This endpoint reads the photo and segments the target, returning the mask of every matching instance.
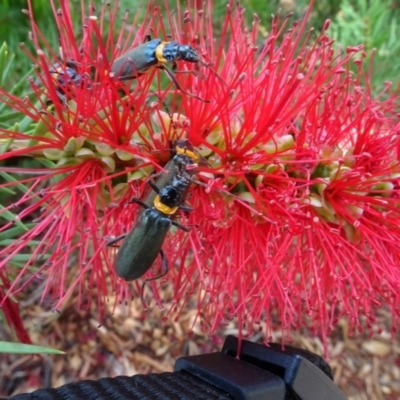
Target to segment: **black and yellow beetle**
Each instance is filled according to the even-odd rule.
[[[72,61],[68,61],[64,67],[61,63],[56,63],[52,65],[49,69],[50,74],[54,80],[56,84],[56,92],[58,97],[62,103],[66,104],[66,95],[67,85],[71,84],[77,85],[81,85],[81,76],[78,72],[76,68],[76,64]]]
[[[69,60],[64,64],[57,62],[50,66],[49,71],[50,74],[54,80],[56,85],[56,92],[58,97],[63,104],[67,104],[67,95],[70,90],[71,84],[75,87],[82,87],[86,84],[89,89],[91,87],[89,74],[85,73],[83,74],[79,73],[78,68],[81,64],[78,62],[73,60]]]
[[[174,69],[176,62],[180,60],[187,61],[193,63],[198,63],[200,59],[196,51],[190,45],[183,45],[174,41],[166,42],[159,39],[153,39],[128,51],[114,61],[111,67],[111,72],[120,80],[130,80],[146,73],[153,67],[162,68],[171,63]]]
[[[190,206],[183,205],[188,191],[193,180],[192,176],[197,172],[195,167],[198,160],[196,153],[188,147],[187,141],[178,141],[176,145],[176,154],[165,166],[166,173],[162,173],[155,181],[148,181],[152,189],[143,202],[136,198],[132,198],[131,202],[138,204],[145,209],[140,215],[137,222],[128,234],[120,236],[106,243],[111,245],[124,238],[122,245],[117,252],[115,267],[118,276],[128,281],[136,280],[145,274],[150,268],[159,254],[161,255],[163,272],[155,277],[144,282],[160,278],[168,272],[168,262],[162,249],[167,234],[172,224],[188,233],[188,228],[170,219],[179,209],[188,212],[193,211]]]
[[[195,49],[189,45],[185,45],[175,41],[171,41],[167,42],[160,39],[153,39],[133,48],[114,60],[111,66],[111,72],[113,76],[122,81],[135,79],[144,74],[149,72],[154,68],[158,68],[164,70],[180,92],[203,101],[207,101],[193,94],[183,90],[177,81],[173,73],[167,68],[167,64],[171,64],[174,70],[177,65],[177,61],[185,61],[196,64],[201,63],[205,65],[201,60]],[[193,71],[183,71],[186,72],[195,72]]]

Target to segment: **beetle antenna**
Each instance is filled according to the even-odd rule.
[[[224,79],[222,79],[220,75],[215,71],[213,67],[213,63],[209,62],[208,63],[202,60],[199,60],[198,63],[209,69],[216,78],[224,85],[228,92],[230,90],[228,85]]]

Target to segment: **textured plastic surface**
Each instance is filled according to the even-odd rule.
[[[178,359],[175,365],[175,371],[186,371],[224,390],[234,396],[235,400],[284,400],[286,391],[285,385],[282,379],[272,373],[230,356],[226,354],[218,353],[212,353],[203,355],[186,357]]]
[[[79,382],[75,384],[69,384],[53,389],[41,389],[28,394],[22,394],[11,397],[12,400],[121,400],[125,399],[134,400],[190,400],[194,399],[215,400],[233,400],[233,397],[221,390],[191,375],[184,372],[177,372],[173,373],[169,373],[142,375],[136,375],[131,377],[121,376],[114,378],[105,378],[94,381],[87,380]]]

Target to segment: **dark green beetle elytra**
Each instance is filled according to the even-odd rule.
[[[116,262],[115,266],[118,276],[127,281],[135,280],[141,277],[151,267],[159,253],[163,253],[161,247],[172,224],[170,218],[163,216],[155,208],[147,208],[141,215],[138,222],[135,226],[126,236],[117,254]],[[162,255],[163,261],[163,267],[164,273],[160,277],[168,271],[168,266],[165,256]]]

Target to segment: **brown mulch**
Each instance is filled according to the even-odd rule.
[[[201,330],[199,324],[193,324],[196,312],[188,309],[182,314],[178,323],[170,320],[164,321],[162,312],[155,306],[144,312],[141,302],[135,299],[128,307],[120,306],[99,326],[95,311],[77,311],[77,299],[71,298],[60,314],[44,310],[40,305],[24,302],[24,318],[34,343],[65,350],[66,355],[40,357],[36,356],[4,355],[0,356],[0,397],[4,397],[27,392],[44,387],[57,387],[64,384],[85,379],[94,379],[124,375],[155,373],[173,370],[176,359],[182,356],[211,352],[220,350],[225,337],[229,334],[237,334],[234,324],[218,331],[211,338]],[[392,338],[390,332],[390,313],[381,309],[378,321],[384,328],[383,332],[371,338],[364,333],[349,338],[347,321],[343,319],[327,342],[330,356],[329,364],[332,368],[336,382],[350,400],[392,400],[400,398],[400,334]],[[323,346],[321,340],[305,332],[293,332],[293,340],[290,344],[323,355]],[[1,340],[13,340],[7,327],[1,326],[0,331]],[[275,332],[273,341],[280,342],[281,338],[279,332]],[[261,336],[255,336],[251,340],[262,342]]]

